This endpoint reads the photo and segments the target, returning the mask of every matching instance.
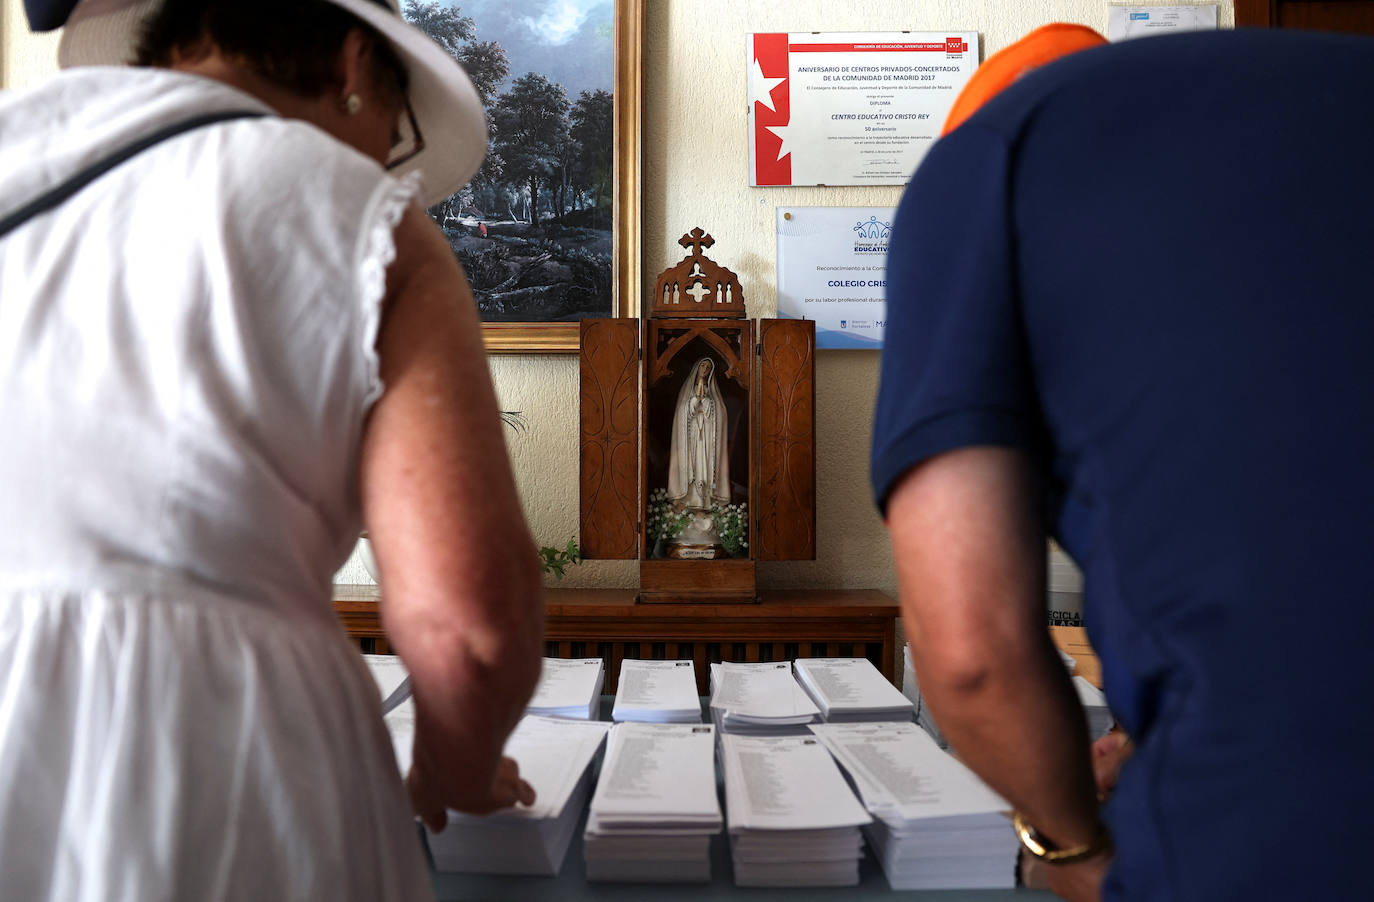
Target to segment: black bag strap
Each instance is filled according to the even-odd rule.
[[[141,152],[167,139],[184,132],[219,122],[266,115],[256,111],[223,111],[204,114],[171,124],[137,140],[82,170],[67,180],[50,189],[0,220],[0,239],[29,219],[56,207],[107,172]]]

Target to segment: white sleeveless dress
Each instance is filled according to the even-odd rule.
[[[331,578],[358,536],[357,452],[366,412],[382,391],[373,348],[394,227],[415,190],[309,125],[268,117],[203,127],[141,153],[53,210],[0,239],[0,898],[68,902],[182,900],[410,900],[431,897],[428,875],[380,712],[376,689],[330,610]],[[163,70],[77,69],[33,90],[0,93],[0,217],[114,148],[172,121],[219,109],[264,110],[260,102],[216,82]]]

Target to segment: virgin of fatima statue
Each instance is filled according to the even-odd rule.
[[[712,557],[716,554],[705,550],[720,544],[709,510],[714,504],[730,504],[729,455],[725,404],[714,377],[715,363],[710,357],[703,357],[693,364],[692,371],[680,390],[674,412],[670,445],[668,495],[675,509],[684,510],[693,515],[687,526],[672,544],[689,549],[696,548],[701,553],[681,556]]]

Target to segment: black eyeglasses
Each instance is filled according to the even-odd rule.
[[[393,169],[414,158],[425,149],[425,142],[412,107],[407,96],[404,101],[404,112],[398,119],[396,140],[392,144],[386,163],[387,170]]]

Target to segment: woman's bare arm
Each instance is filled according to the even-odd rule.
[[[411,208],[395,231],[397,257],[388,270],[387,303],[378,343],[386,391],[370,415],[363,441],[360,473],[363,508],[383,584],[382,615],[386,633],[412,675],[417,717],[415,760],[409,784],[418,811],[433,826],[443,825],[443,807],[479,812],[534,798],[499,753],[538,680],[543,633],[543,613],[537,555],[522,514],[507,456],[476,312],[466,280],[444,238],[417,206]]]

